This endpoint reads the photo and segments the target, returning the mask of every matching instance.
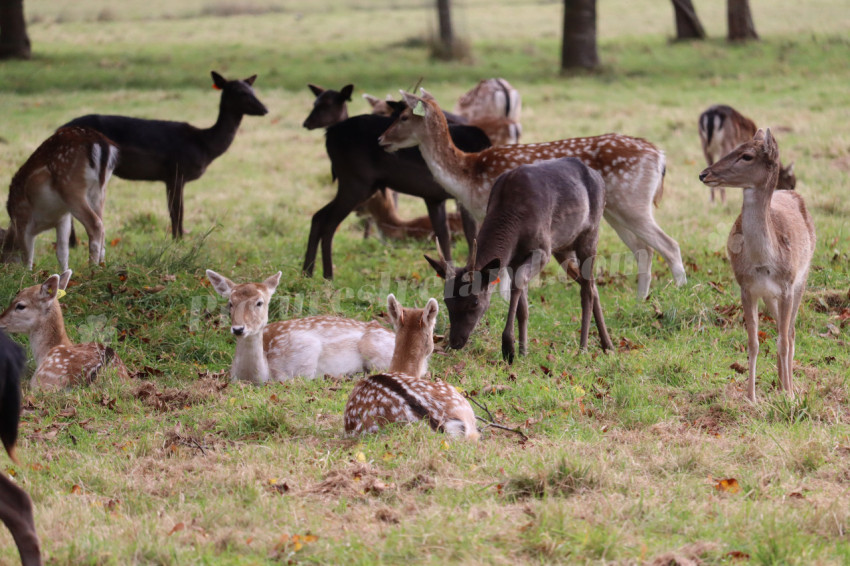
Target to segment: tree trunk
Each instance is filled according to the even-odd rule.
[[[454,36],[451,18],[450,0],[437,0],[437,5],[439,24],[439,37],[444,46],[451,46],[454,42]]]
[[[595,68],[599,64],[596,35],[596,0],[564,0],[564,12],[561,63],[561,71],[577,68]]]
[[[759,38],[755,29],[749,4],[749,0],[727,0],[728,40],[735,41],[758,40]]]
[[[703,27],[697,15],[691,0],[672,0],[675,14],[676,32],[676,40],[705,39],[706,35]]]
[[[451,0],[437,0],[438,23],[439,29],[439,36],[436,41],[432,41],[431,52],[432,57],[442,60],[450,60],[463,59],[469,55],[469,48],[465,41],[460,41],[455,35],[451,19]]]
[[[23,0],[0,0],[0,59],[18,58],[23,59],[29,59],[31,55],[30,41],[27,35],[23,7]]]

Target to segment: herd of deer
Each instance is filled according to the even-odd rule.
[[[603,351],[612,349],[593,275],[600,222],[604,217],[634,254],[638,265],[637,297],[644,300],[650,291],[652,253],[661,253],[678,286],[687,282],[678,244],[658,226],[652,214],[662,195],[666,164],[664,152],[645,140],[615,133],[519,146],[521,101],[518,93],[505,79],[489,79],[462,97],[452,113],[444,111],[423,88],[420,97],[403,91],[401,101],[365,96],[374,113],[347,117],[353,85],[335,91],[309,85],[316,98],[304,128],[326,128],[326,147],[338,193],[312,219],[303,270],[310,277],[321,244],[324,277],[333,278],[332,239],[339,224],[358,206],[370,213],[385,237],[437,237],[439,258],[425,258],[445,283],[444,299],[450,322],[448,346],[460,350],[487,309],[497,284],[510,296],[501,354],[510,362],[515,356],[514,323],[519,327],[519,354],[527,351],[528,284],[554,256],[566,273],[580,284],[582,350],[587,347],[592,314]],[[87,231],[90,264],[104,262],[103,212],[106,186],[111,174],[130,180],[157,180],[165,182],[173,238],[181,237],[183,230],[183,188],[231,145],[243,116],[268,113],[253,91],[255,77],[230,81],[213,71],[212,78],[222,97],[216,125],[202,130],[186,123],[101,115],[80,116],[59,129],[37,149],[12,179],[7,205],[11,226],[0,234],[3,261],[24,261],[33,268],[35,235],[53,227],[56,231],[56,254],[63,273],[19,292],[0,316],[0,329],[28,334],[36,364],[32,387],[58,388],[93,382],[105,367],[126,378],[127,370],[112,349],[100,344],[73,344],[67,336],[59,302],[69,282],[68,251],[75,242],[71,217],[77,218]],[[231,369],[231,378],[259,384],[301,377],[374,373],[354,385],[343,413],[346,433],[373,432],[389,423],[428,422],[432,429],[469,439],[478,439],[475,415],[468,400],[447,382],[425,379],[439,305],[432,297],[423,309],[405,308],[390,294],[386,309],[395,332],[377,323],[323,315],[268,323],[269,302],[280,282],[280,272],[259,283],[238,284],[211,270],[206,271],[213,289],[227,300],[236,349]],[[743,187],[743,204],[726,246],[741,293],[749,347],[748,397],[754,403],[760,298],[778,323],[778,372],[781,389],[793,395],[794,326],[815,245],[815,230],[802,198],[795,191],[793,165],[782,167],[775,137],[728,106],[713,106],[700,115],[699,132],[708,166],[698,177],[725,201],[724,187]],[[20,407],[19,375],[24,364],[20,348],[0,334],[0,438],[13,459]],[[29,497],[0,473],[0,518],[11,530],[25,565],[41,564]],[[394,191],[423,198],[428,217],[405,222],[396,213]],[[463,268],[451,264],[451,232],[464,231],[471,253]],[[444,205],[449,198],[458,201],[460,214],[451,225]]]

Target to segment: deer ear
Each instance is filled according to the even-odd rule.
[[[42,285],[40,291],[39,298],[43,300],[52,300],[56,297],[59,287],[60,275],[54,274],[49,277]]]
[[[414,95],[406,92],[400,89],[400,92],[406,105],[410,108],[415,108],[416,104],[421,100]]]
[[[325,89],[319,86],[314,84],[308,83],[308,87],[312,92],[317,97],[322,94],[325,90]]]
[[[387,307],[388,315],[396,331],[398,331],[404,323],[403,316],[403,310],[402,306],[392,293],[387,296]]]
[[[370,105],[373,109],[377,103],[381,100],[367,93],[364,93],[362,96]]]
[[[253,86],[254,83],[257,77],[257,75],[256,74],[242,80],[248,84],[248,85]]]
[[[758,129],[753,138],[753,140],[758,141],[763,141],[765,138],[765,133],[763,129]]]
[[[430,298],[427,303],[423,312],[422,317],[422,322],[431,329],[435,326],[437,314],[438,314],[439,308],[438,302],[434,298]]]
[[[346,100],[351,101],[351,95],[353,91],[354,85],[352,84],[347,84],[349,85],[345,85],[341,90],[340,93]]]
[[[769,128],[767,128],[765,134],[764,146],[766,154],[770,158],[775,160],[778,156],[779,152],[778,145]]]
[[[270,293],[274,293],[279,283],[283,272],[279,271],[276,274],[271,276],[264,281],[262,285],[266,286]]]
[[[211,270],[206,270],[207,277],[216,292],[223,297],[229,298],[235,285],[231,280]]]
[[[447,266],[445,261],[432,259],[428,255],[424,255],[424,257],[429,263],[435,271],[440,278],[445,279],[446,277],[446,270]]]
[[[430,93],[424,89],[425,88],[420,87],[421,99],[426,100],[436,101],[435,97]]]
[[[794,162],[790,162],[785,168],[785,173],[790,176],[794,174]]]
[[[214,86],[217,90],[222,90],[226,86],[227,82],[225,78],[215,71],[211,71],[211,75],[213,80]]]
[[[69,283],[73,272],[69,269],[64,272],[60,275],[59,284],[59,289],[63,290],[67,289]]]

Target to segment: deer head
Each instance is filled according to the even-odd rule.
[[[751,140],[740,145],[700,174],[699,179],[711,188],[720,186],[729,187],[751,188],[767,187],[772,190],[776,188],[779,175],[779,155],[778,144],[769,129],[765,130],[759,129]]]
[[[221,104],[224,107],[237,114],[260,116],[266,115],[269,111],[257,97],[252,87],[258,75],[253,75],[243,80],[228,80],[215,71],[211,71],[211,74],[215,89],[222,91]]]
[[[52,275],[42,284],[28,287],[19,292],[0,316],[0,327],[12,333],[29,333],[43,325],[55,309],[59,308],[57,299],[66,289],[72,274],[72,270],[67,270],[60,275],[56,274]]]
[[[434,349],[433,334],[439,307],[437,302],[434,298],[429,299],[424,309],[403,308],[394,295],[390,294],[387,299],[388,315],[396,332],[395,348],[390,371],[398,371],[416,377],[421,377],[427,369],[428,360]]]
[[[313,84],[307,85],[316,97],[311,112],[303,123],[303,127],[309,130],[329,127],[348,118],[346,102],[351,101],[351,95],[354,88],[353,84],[348,84],[338,91],[323,88]]]
[[[379,144],[387,151],[394,152],[400,149],[418,146],[424,138],[428,120],[441,120],[445,123],[445,118],[442,112],[433,101],[433,97],[422,88],[423,97],[418,97],[407,92],[401,91],[406,108],[401,111],[396,120],[379,138]]]
[[[218,294],[228,299],[228,309],[231,319],[231,333],[238,337],[258,335],[262,332],[268,321],[269,302],[278,285],[282,275],[280,271],[261,283],[236,284],[227,278],[211,270],[207,270],[206,274],[214,289]]]

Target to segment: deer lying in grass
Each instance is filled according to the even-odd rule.
[[[269,112],[256,96],[252,87],[257,75],[241,80],[227,80],[213,70],[212,75],[215,88],[221,91],[220,107],[216,123],[210,128],[200,129],[185,122],[153,120],[111,115],[86,115],[73,120],[65,126],[86,126],[102,132],[119,146],[122,157],[114,173],[119,177],[127,180],[160,181],[165,183],[173,238],[183,236],[183,192],[185,183],[200,178],[212,161],[228,150],[245,115],[263,116]]]
[[[9,456],[15,463],[19,463],[15,455],[15,450],[21,406],[20,376],[25,364],[25,356],[22,348],[9,339],[4,333],[0,332],[0,440]],[[40,545],[34,522],[32,501],[26,492],[4,474],[0,472],[0,519],[10,531],[18,549],[23,566],[42,566]]]
[[[502,354],[511,363],[514,358],[514,319],[519,326],[519,348],[521,356],[527,352],[528,282],[540,273],[553,255],[564,270],[580,284],[582,315],[580,348],[587,348],[591,312],[595,319],[603,351],[614,348],[607,331],[593,275],[599,227],[605,200],[605,191],[601,176],[576,158],[563,158],[518,167],[500,176],[493,187],[487,212],[465,268],[455,268],[440,260],[426,258],[441,278],[445,279],[445,301],[450,321],[449,346],[456,349],[462,348],[480,319],[489,307],[492,290],[502,271],[508,267],[511,283],[510,304],[502,340]]]
[[[346,433],[353,435],[376,432],[382,427],[391,423],[410,423],[426,419],[433,430],[476,441],[479,436],[474,413],[468,401],[452,386],[440,380],[430,381],[421,377],[426,373],[428,360],[433,350],[433,332],[439,307],[436,300],[431,298],[424,309],[403,308],[391,293],[388,297],[388,313],[396,330],[396,343],[388,373],[369,376],[356,384],[349,397],[344,410],[344,425]]]
[[[781,389],[793,395],[792,377],[795,337],[795,322],[805,287],[816,242],[814,225],[801,196],[794,191],[776,191],[780,166],[778,145],[769,130],[757,130],[753,139],[741,145],[700,174],[700,180],[709,186],[743,187],[744,191],[742,211],[735,222],[727,242],[727,250],[736,279],[741,288],[741,296],[748,339],[748,373],[747,396],[755,403],[756,362],[759,350],[758,325],[758,300],[762,298],[776,321],[778,332],[777,350],[779,382]]]
[[[56,229],[56,256],[62,270],[68,269],[70,235],[73,215],[84,225],[89,239],[89,263],[96,265],[103,261],[105,256],[105,233],[102,219],[105,200],[106,186],[118,160],[118,149],[105,136],[90,128],[68,127],[59,130],[41,144],[11,179],[7,208],[11,223],[7,231],[2,231],[2,258],[4,262],[24,259],[29,269],[33,268],[35,236],[49,229]]]
[[[729,153],[739,145],[752,139],[757,129],[755,123],[728,105],[714,105],[705,110],[700,116],[698,124],[701,143],[707,163],[710,166]],[[779,179],[777,186],[777,190],[794,190],[796,186],[796,178],[793,171],[794,167],[793,162],[784,168],[780,163]],[[726,200],[725,187],[711,187],[710,201],[715,202],[715,188],[719,191],[721,202],[725,204]]]
[[[128,370],[112,348],[98,343],[73,344],[67,336],[59,298],[64,295],[72,273],[70,269],[60,275],[52,275],[42,284],[25,288],[19,292],[0,316],[0,327],[12,333],[27,333],[37,366],[31,382],[33,388],[53,389],[92,383],[105,368],[111,367],[119,377],[128,378]]]
[[[545,143],[494,147],[475,153],[467,153],[456,147],[446,134],[447,125],[437,102],[423,91],[423,98],[402,92],[408,107],[380,138],[380,144],[390,152],[419,145],[423,157],[437,180],[479,222],[484,219],[492,186],[499,175],[520,165],[562,157],[576,157],[601,174],[605,184],[606,195],[604,217],[636,256],[638,265],[638,298],[645,299],[649,292],[653,248],[660,252],[670,267],[677,285],[685,284],[686,277],[678,244],[657,225],[653,216],[652,206],[660,200],[666,166],[664,153],[645,140],[618,134],[608,134],[594,137],[569,139]]]
[[[237,340],[231,372],[231,379],[263,384],[269,381],[284,381],[297,377],[315,378],[326,374],[339,376],[371,371],[381,371],[389,367],[395,342],[395,334],[376,322],[363,322],[351,319],[329,316],[315,316],[268,324],[269,302],[280,281],[281,271],[260,283],[237,284],[210,269],[205,272],[216,292],[227,299],[231,322],[231,332]]]

